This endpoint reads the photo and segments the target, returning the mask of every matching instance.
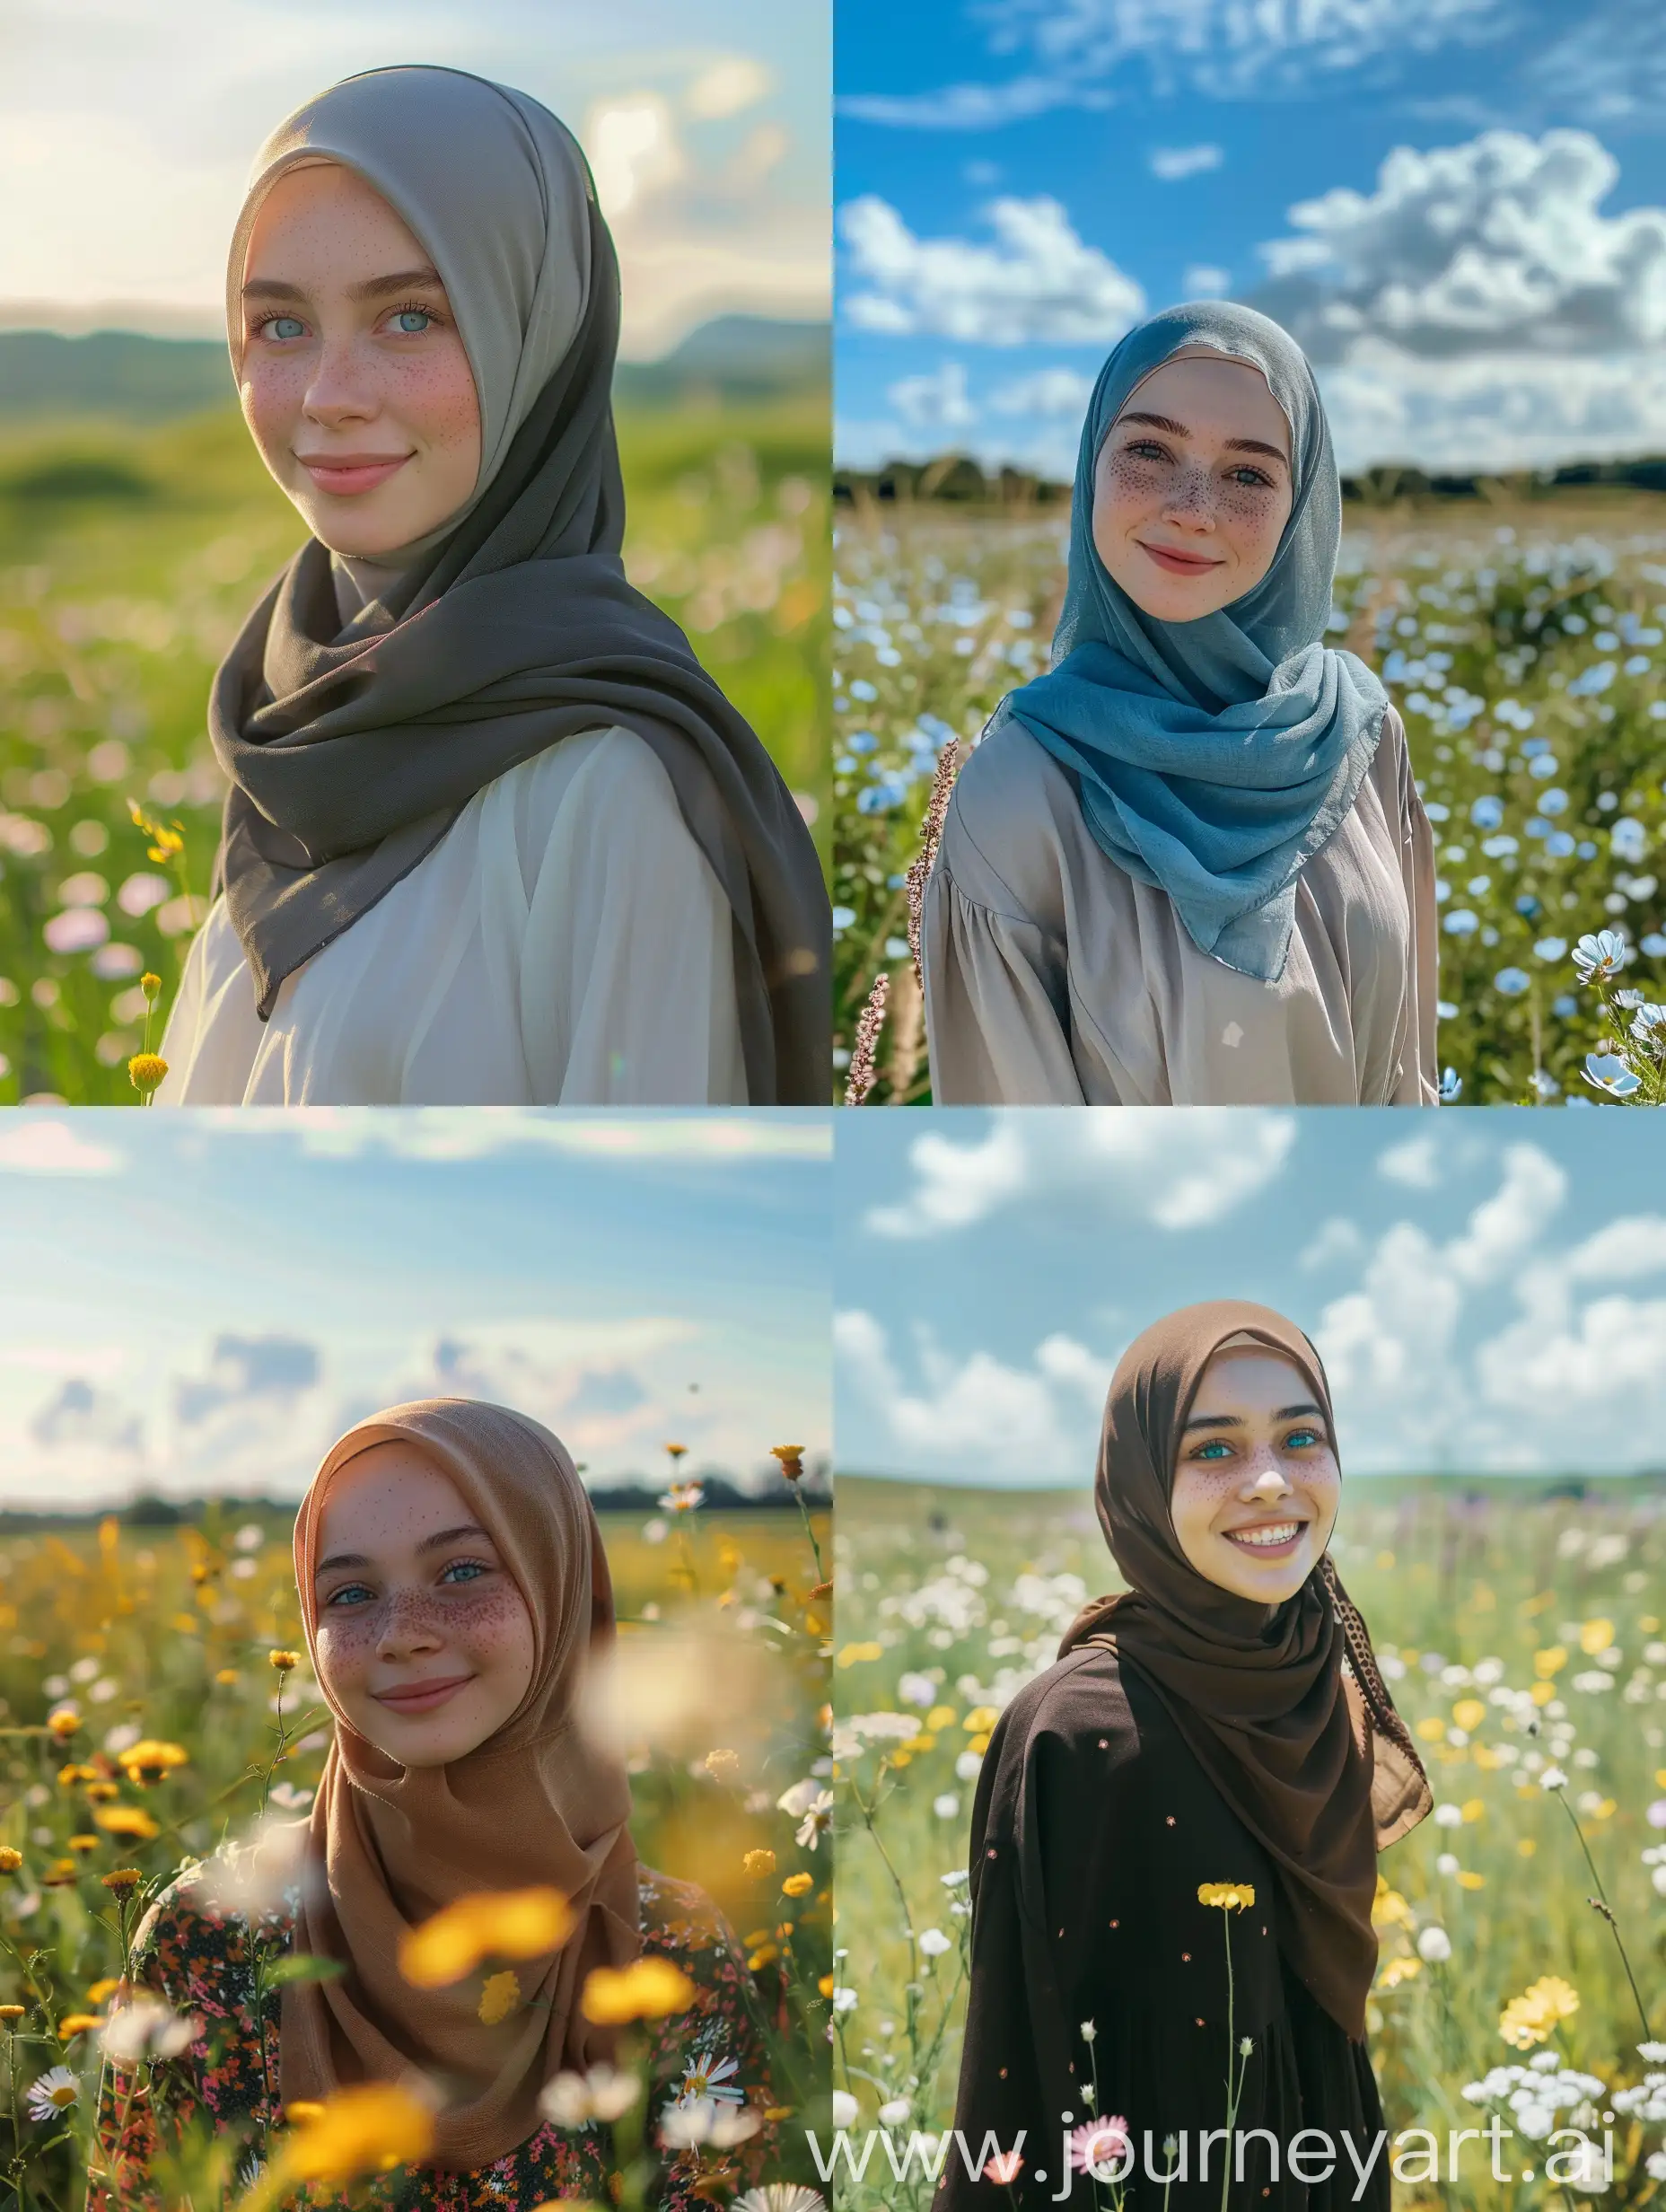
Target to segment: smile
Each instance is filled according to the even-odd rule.
[[[296,459],[320,489],[336,496],[355,496],[372,490],[392,477],[412,457],[408,454],[397,456],[355,455],[307,457],[297,454]]]
[[[464,1676],[429,1685],[417,1686],[408,1691],[392,1691],[374,1694],[380,1701],[400,1712],[426,1711],[437,1707],[472,1677]]]
[[[1214,557],[1183,553],[1163,547],[1151,545],[1136,540],[1142,549],[1158,566],[1170,573],[1195,576],[1224,564]]]
[[[1305,1524],[1298,1521],[1285,1521],[1251,1528],[1248,1527],[1223,1532],[1228,1540],[1241,1548],[1253,1549],[1265,1553],[1279,1554],[1293,1549]]]

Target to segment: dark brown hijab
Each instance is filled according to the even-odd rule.
[[[215,678],[208,713],[212,746],[231,782],[216,869],[266,1020],[283,980],[374,906],[435,847],[476,791],[566,737],[608,724],[629,728],[652,748],[732,908],[735,985],[750,1104],[825,1104],[831,1086],[830,909],[812,839],[760,740],[702,668],[681,629],[626,580],[621,559],[624,504],[610,397],[620,319],[618,260],[581,154],[560,123],[530,96],[459,71],[425,66],[376,70],[344,81],[285,119],[262,149],[233,243],[227,323],[258,200],[285,169],[325,158],[364,174],[428,250],[452,299],[480,396],[490,470],[441,543],[424,539],[368,619],[342,627],[328,549],[310,538],[250,615]],[[488,367],[513,343],[517,377],[551,351],[550,318],[569,310],[583,267],[575,332],[535,391],[500,392]]]
[[[1360,2039],[1379,1946],[1371,1923],[1379,1853],[1422,1819],[1433,1805],[1427,1777],[1378,1669],[1364,1621],[1346,1596],[1328,1552],[1299,1592],[1276,1607],[1258,1604],[1209,1581],[1184,1558],[1173,1528],[1169,1501],[1182,1432],[1208,1360],[1228,1342],[1246,1341],[1289,1358],[1303,1374],[1336,1450],[1334,1417],[1322,1363],[1307,1336],[1268,1307],[1231,1299],[1183,1307],[1143,1331],[1120,1359],[1107,1400],[1096,1478],[1097,1516],[1129,1591],[1090,1601],[1064,1633],[1058,1656],[1086,1641],[1104,1642],[1146,1676],[1223,1798],[1269,1854],[1278,1873],[1278,1939],[1293,1971],[1348,2036]]]

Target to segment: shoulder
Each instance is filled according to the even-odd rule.
[[[1081,821],[1073,788],[1059,764],[1020,723],[1009,717],[977,744],[954,781],[941,848],[941,863],[956,887],[972,903],[1021,922],[1057,915],[1067,849]]]
[[[955,781],[952,801],[963,825],[976,836],[980,832],[994,838],[1009,832],[1013,823],[1051,817],[1061,799],[1070,797],[1068,780],[1057,760],[1015,717],[1009,715],[975,746]]]
[[[151,1900],[136,1927],[131,1954],[134,1981],[199,2003],[210,1997],[218,2007],[232,1997],[238,1979],[251,1964],[251,1941],[256,1933],[280,1955],[291,1947],[299,1900],[298,1892],[269,1889],[258,1907],[247,1911],[227,1902],[224,1883],[227,1865],[217,1856],[207,1861],[189,1860]]]
[[[1145,1756],[1149,1729],[1143,1725],[1148,1700],[1135,1670],[1124,1668],[1118,1652],[1099,1645],[1079,1645],[1020,1689],[1004,1709],[993,1730],[990,1751],[1004,1760],[1033,1757],[1044,1748],[1050,1767],[1086,1760],[1099,1776],[1132,1766]]]
[[[698,1883],[673,1877],[639,1862],[638,1875],[642,1933],[644,1948],[676,1959],[692,1973],[694,1962],[703,1953],[723,1953],[739,1948],[733,1929],[715,1900]]]

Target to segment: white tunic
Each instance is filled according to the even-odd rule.
[[[614,726],[571,736],[487,784],[470,799],[436,847],[373,907],[283,982],[268,1022],[259,1021],[251,976],[223,898],[216,900],[192,945],[160,1048],[170,1071],[155,1096],[159,1104],[746,1104],[747,1094],[733,980],[731,906],[686,825],[664,768],[636,733]]]

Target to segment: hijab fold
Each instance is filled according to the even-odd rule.
[[[337,1725],[303,1839],[305,1873],[294,1948],[344,1961],[349,1971],[333,1981],[285,1983],[281,1996],[282,2101],[324,2098],[338,2086],[420,2075],[446,2094],[429,2164],[467,2171],[503,2158],[539,2128],[539,2091],[563,2066],[580,2069],[613,2054],[617,2031],[587,2022],[578,2004],[590,1969],[627,1964],[642,1952],[636,1854],[629,1828],[631,1788],[622,1759],[596,1746],[578,1726],[574,1709],[589,1669],[613,1649],[615,1619],[609,1572],[592,1505],[564,1444],[535,1421],[504,1408],[460,1398],[396,1405],[355,1426],[326,1455],[298,1511],[292,1548],[307,1645],[317,1672],[316,1568],[321,1518],[331,1478],[357,1454],[387,1440],[416,1445],[448,1476],[494,1541],[532,1618],[535,1654],[532,1678],[517,1708],[480,1746],[440,1768],[405,1767],[359,1733],[318,1677]],[[405,1982],[397,1966],[400,1936],[463,1894],[549,1884],[567,1897],[576,1923],[566,1944],[546,1955],[515,1962],[520,2002],[495,2025],[479,2020],[480,1975],[434,1990]]]
[[[1310,365],[1298,345],[1269,318],[1232,303],[1206,301],[1170,308],[1127,333],[1100,369],[1083,428],[1074,487],[1066,589],[1048,672],[1005,696],[988,727],[1013,717],[1070,771],[1089,830],[1102,850],[1136,881],[1165,891],[1198,949],[1262,981],[1282,976],[1293,928],[1296,878],[1351,810],[1380,741],[1389,696],[1373,672],[1355,654],[1324,645],[1340,532],[1340,485],[1323,408]],[[1292,509],[1267,575],[1229,606],[1186,623],[1162,620],[1144,612],[1109,574],[1095,547],[1092,522],[1098,461],[1106,436],[1137,384],[1185,347],[1203,347],[1259,369],[1291,426]]]
[[[830,911],[815,849],[796,805],[759,739],[705,672],[679,626],[627,582],[621,557],[625,507],[610,400],[619,319],[618,261],[581,149],[557,118],[527,95],[451,68],[381,68],[346,80],[290,116],[258,154],[228,262],[226,320],[234,369],[243,348],[240,295],[249,239],[264,198],[288,170],[329,160],[355,171],[378,190],[430,254],[454,311],[479,398],[483,462],[469,500],[434,532],[340,574],[322,543],[309,538],[251,613],[214,679],[208,711],[212,746],[230,781],[216,871],[267,1020],[284,980],[376,904],[434,847],[475,792],[567,736],[614,724],[632,731],[651,747],[732,908],[735,985],[750,1103],[823,1103],[830,1088]]]
[[[1379,1951],[1371,1920],[1379,1853],[1422,1819],[1434,1803],[1425,1772],[1379,1671],[1364,1622],[1348,1598],[1328,1552],[1294,1596],[1264,1606],[1211,1582],[1186,1559],[1174,1532],[1169,1499],[1181,1437],[1205,1369],[1216,1350],[1240,1339],[1290,1359],[1305,1377],[1335,1449],[1334,1413],[1321,1361],[1306,1335],[1272,1310],[1247,1301],[1216,1301],[1178,1310],[1145,1330],[1123,1355],[1108,1393],[1096,1477],[1097,1515],[1128,1591],[1090,1601],[1064,1632],[1058,1656],[1084,1643],[1104,1643],[1145,1675],[1223,1800],[1268,1853],[1277,1872],[1276,1935],[1292,1968],[1327,2012],[1355,2040],[1363,2036],[1365,2003]]]

